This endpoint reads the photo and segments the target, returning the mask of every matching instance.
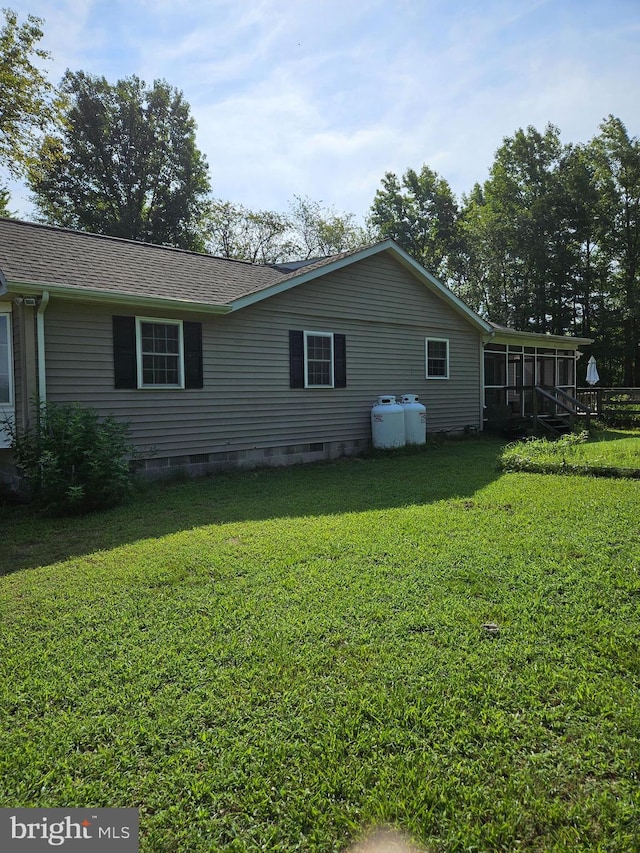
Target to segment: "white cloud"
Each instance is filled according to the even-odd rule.
[[[54,56],[51,78],[56,79],[66,67],[102,74],[113,80],[135,73],[149,81],[160,77],[183,90],[198,124],[198,143],[210,162],[214,194],[257,208],[283,209],[294,194],[305,195],[364,217],[385,171],[403,172],[426,163],[444,175],[459,195],[486,178],[495,152],[504,137],[529,124],[542,129],[549,121],[561,127],[563,141],[585,142],[598,131],[598,124],[609,112],[621,117],[632,135],[640,134],[639,55],[640,8],[623,0],[570,2],[491,0],[398,0],[393,4],[379,0],[309,0],[195,0],[185,5],[169,0],[59,0],[20,0],[11,4],[21,16],[31,12],[45,17],[46,46]]]

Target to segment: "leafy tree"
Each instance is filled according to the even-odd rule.
[[[460,254],[460,234],[458,226],[458,206],[454,195],[447,181],[424,164],[420,172],[408,168],[400,181],[394,173],[388,171],[383,179],[381,189],[377,190],[370,212],[369,225],[380,239],[392,238],[416,260],[435,275],[445,281],[455,278]]]
[[[338,214],[333,209],[325,210],[320,203],[296,196],[290,204],[288,213],[279,213],[271,211],[253,211],[239,204],[217,199],[209,205],[206,221],[207,247],[213,254],[256,263],[274,263],[328,256],[359,247],[366,242],[366,233],[356,225],[352,214]]]
[[[55,89],[48,81],[44,73],[33,63],[50,58],[49,54],[37,45],[44,35],[41,28],[42,20],[29,14],[25,23],[19,23],[16,13],[9,9],[3,10],[5,22],[0,32],[0,163],[8,168],[17,177],[27,166],[33,157],[39,135],[58,119],[58,103]]]
[[[587,146],[562,145],[558,128],[548,124],[542,133],[531,126],[505,138],[495,157],[488,179],[463,198],[460,212],[446,182],[425,166],[419,174],[409,169],[401,181],[392,173],[387,173],[374,200],[369,221],[381,237],[392,237],[425,266],[447,282],[474,310],[503,325],[544,333],[573,334],[596,338],[592,351],[597,356],[603,382],[640,386],[640,141],[630,135],[621,120],[611,116],[601,125],[600,132]]]
[[[561,211],[572,245],[573,265],[571,272],[571,329],[583,336],[591,337],[596,319],[597,294],[606,290],[607,266],[600,247],[598,237],[602,213],[599,196],[595,182],[593,161],[586,146],[569,146],[559,169],[559,179],[562,190]]]
[[[496,322],[509,326],[511,301],[508,291],[507,279],[504,261],[506,255],[505,236],[500,229],[491,227],[492,216],[482,186],[477,183],[468,197],[463,197],[463,206],[459,225],[463,249],[459,263],[461,272],[456,290],[462,299],[478,313]]]
[[[9,210],[10,196],[9,191],[0,187],[0,216],[8,218],[12,218],[15,214]]]
[[[43,34],[40,18],[29,15],[25,22],[19,23],[17,14],[9,9],[3,9],[4,24],[0,30],[0,164],[16,178],[24,173],[35,154],[39,135],[59,118],[60,103],[56,97],[56,91],[35,63],[48,59],[50,55],[38,46]],[[10,216],[8,190],[0,186],[0,216]]]
[[[209,205],[206,220],[207,249],[218,256],[257,263],[276,263],[284,259],[287,254],[285,236],[289,229],[289,222],[285,216],[269,211],[252,211],[242,205],[222,200],[215,200]]]
[[[574,261],[569,289],[572,300],[572,316],[567,331],[596,339],[589,353],[597,357],[601,378],[605,384],[622,381],[622,315],[611,270],[611,259],[603,238],[611,224],[603,196],[598,185],[598,168],[592,145],[570,146],[560,170],[560,176],[565,192],[565,199],[570,215],[568,219],[573,243],[572,250]],[[586,359],[580,364],[586,369]]]
[[[65,126],[61,134],[47,136],[40,150],[39,162],[30,168],[29,181],[37,207],[46,222],[93,232],[197,250],[204,248],[200,227],[210,186],[206,159],[195,145],[195,123],[183,94],[163,81],[157,81],[149,88],[136,76],[120,80],[113,86],[103,77],[67,72],[60,86],[68,101]]]
[[[631,137],[621,119],[610,116],[601,124],[601,132],[591,142],[590,149],[595,165],[595,177],[603,209],[599,235],[602,247],[608,256],[614,297],[621,314],[623,349],[623,385],[640,386],[640,141],[635,137]]]
[[[467,265],[471,276],[480,276],[474,290],[482,294],[482,302],[492,319],[505,324],[540,332],[562,333],[571,321],[571,296],[567,289],[574,263],[571,218],[565,187],[560,179],[560,168],[567,150],[560,142],[558,128],[548,125],[543,135],[531,127],[519,130],[498,149],[488,180],[466,200],[463,214],[467,251],[471,258]]]
[[[333,208],[323,209],[321,203],[295,195],[290,205],[289,219],[291,232],[288,251],[292,252],[296,259],[306,259],[314,257],[324,257],[355,249],[365,244],[368,239],[367,232],[356,224],[354,214],[339,214]]]

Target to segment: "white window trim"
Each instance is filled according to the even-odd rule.
[[[450,377],[450,344],[448,338],[430,337],[425,337],[425,371],[426,379],[431,380],[448,380]],[[446,375],[442,376],[433,376],[429,374],[429,343],[432,342],[446,343]]]
[[[138,389],[146,390],[163,389],[185,389],[184,363],[184,345],[183,324],[181,320],[177,320],[166,318],[140,317],[136,317],[136,353],[137,383]],[[141,327],[143,323],[150,323],[164,325],[174,325],[178,327],[179,331],[178,336],[179,350],[176,355],[178,362],[179,382],[174,384],[145,384],[143,381],[142,336],[142,331]]]
[[[5,402],[0,400],[0,406],[13,408],[15,404],[13,366],[12,323],[12,312],[10,307],[1,306],[0,309],[0,317],[6,317],[7,329],[7,342],[8,346],[7,357],[7,365],[9,384],[9,400]]]
[[[334,341],[334,334],[329,332],[311,331],[303,331],[304,376],[304,388],[332,389],[335,385],[335,364]],[[309,382],[308,369],[308,337],[319,337],[330,338],[331,344],[330,384],[312,384]]]
[[[12,320],[12,310],[10,305],[4,305],[0,307],[0,317],[6,317],[7,329],[7,342],[8,346],[7,355],[7,364],[9,384],[9,400],[5,402],[0,401],[0,421],[7,419],[15,423],[15,399],[14,376],[13,353]],[[0,424],[0,448],[7,448],[10,444],[9,436]]]

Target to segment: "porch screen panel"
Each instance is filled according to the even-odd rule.
[[[537,383],[540,385],[555,386],[555,358],[542,356],[537,358]]]
[[[507,357],[506,346],[500,345],[490,345],[485,348],[484,357],[485,406],[489,410],[494,410],[506,404],[505,386],[506,382],[506,361]]]
[[[523,415],[522,411],[523,399],[521,395],[521,387],[523,384],[523,355],[520,353],[515,353],[509,352],[507,384],[510,386],[507,392],[507,402],[515,414]]]
[[[557,385],[561,387],[571,387],[575,385],[574,378],[575,359],[571,357],[559,357],[557,367],[558,372],[557,381]]]
[[[535,364],[534,357],[530,355],[525,355],[524,360],[524,385],[531,385],[535,384],[534,382]]]
[[[506,353],[494,352],[485,351],[485,384],[488,386],[504,386],[506,384]]]

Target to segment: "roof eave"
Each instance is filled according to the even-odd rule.
[[[512,341],[530,341],[539,345],[552,344],[557,348],[562,345],[574,347],[582,345],[587,346],[593,344],[594,339],[588,338],[576,337],[565,335],[554,335],[543,333],[530,332],[511,329],[498,329],[492,328],[491,332],[486,338],[485,343],[492,342],[497,342],[508,343]]]
[[[155,296],[147,296],[116,291],[100,290],[68,286],[42,281],[36,282],[32,281],[6,280],[6,288],[0,291],[0,295],[11,293],[18,295],[37,296],[46,291],[62,299],[76,301],[86,301],[104,304],[116,304],[147,309],[152,308],[177,310],[210,314],[227,314],[232,310],[230,306],[197,301]]]

